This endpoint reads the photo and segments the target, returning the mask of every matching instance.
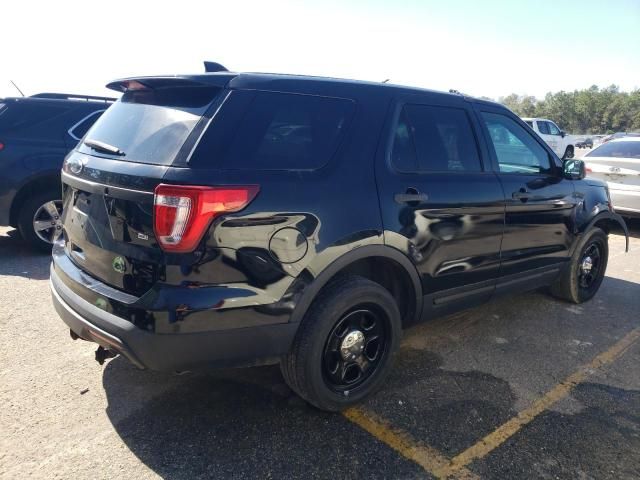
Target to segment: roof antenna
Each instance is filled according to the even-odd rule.
[[[217,62],[205,61],[204,62],[205,71],[206,73],[223,71],[227,71],[229,70]]]
[[[12,85],[16,88],[23,98],[25,96],[24,94],[16,84],[11,80],[9,80]]]
[[[384,80],[380,83],[387,83],[391,80],[388,78]]]

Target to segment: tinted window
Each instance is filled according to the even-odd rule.
[[[4,131],[8,132],[30,127],[65,113],[69,108],[62,105],[53,105],[38,103],[38,101],[28,102],[18,102],[6,105],[4,109],[0,110],[0,131]]]
[[[98,111],[90,114],[70,129],[70,135],[76,139],[76,140],[80,140],[86,134],[89,129],[93,124],[99,117],[104,111]]]
[[[354,109],[354,103],[350,100],[304,95],[270,92],[257,92],[234,132],[220,166],[229,169],[292,169],[303,170],[319,168],[328,162],[335,151]],[[225,116],[219,120],[224,123]],[[213,123],[211,128],[217,128]]]
[[[531,121],[526,121],[527,125],[532,128],[533,128],[533,122]]]
[[[560,135],[560,131],[557,126],[553,123],[549,122],[546,122],[548,126],[549,132],[552,135]]]
[[[101,116],[87,132],[86,138],[116,147],[125,153],[117,159],[135,162],[166,165],[174,163],[177,154],[187,138],[219,92],[219,88],[211,87],[171,87],[128,91]],[[82,152],[95,155],[108,155],[101,151],[96,151],[83,144],[78,147]]]
[[[538,129],[541,134],[550,134],[549,124],[547,122],[541,121],[537,121]]]
[[[510,173],[534,173],[549,172],[551,163],[548,153],[535,139],[528,131],[512,119],[504,115],[485,112],[481,113],[489,133],[499,165],[500,171]]]
[[[391,158],[393,166],[401,172],[458,171],[477,172],[482,170],[476,144],[469,120],[465,111],[461,109],[444,107],[417,105],[406,105],[401,113],[396,129]]]
[[[586,157],[605,157],[628,158],[640,159],[640,141],[615,141],[613,142],[608,142],[601,145],[586,155]]]

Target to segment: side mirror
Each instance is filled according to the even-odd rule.
[[[563,174],[564,178],[572,180],[580,180],[585,178],[586,174],[586,167],[584,161],[577,159],[565,159],[563,162]]]
[[[560,132],[561,137],[564,138],[566,136],[566,132],[562,130]]]

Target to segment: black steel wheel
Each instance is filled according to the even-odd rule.
[[[590,299],[597,293],[603,280],[608,260],[608,242],[606,233],[600,228],[594,227],[583,235],[582,239],[576,248],[570,262],[559,278],[551,287],[551,293],[557,297],[575,303],[581,303]]]
[[[588,290],[593,287],[598,278],[601,265],[601,244],[597,240],[590,243],[584,250],[581,258],[579,264],[578,282],[581,289]]]
[[[356,389],[370,377],[382,363],[388,349],[389,338],[388,333],[389,327],[387,317],[374,305],[361,305],[346,314],[338,320],[327,338],[323,354],[323,376],[329,387],[333,390],[339,392]]]
[[[328,411],[338,411],[357,403],[379,388],[390,371],[393,355],[398,348],[401,334],[401,322],[399,309],[393,296],[381,285],[360,276],[346,276],[333,281],[321,291],[303,318],[290,351],[281,361],[280,366],[286,382],[297,394],[318,408]]]

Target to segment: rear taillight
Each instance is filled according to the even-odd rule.
[[[157,241],[164,250],[174,252],[189,252],[195,249],[213,220],[218,216],[225,213],[236,212],[246,207],[255,197],[260,189],[257,185],[245,186],[212,187],[194,186],[178,186],[161,184],[156,187],[154,201],[154,231]]]
[[[1,141],[0,144],[0,151],[4,149],[4,145]]]

